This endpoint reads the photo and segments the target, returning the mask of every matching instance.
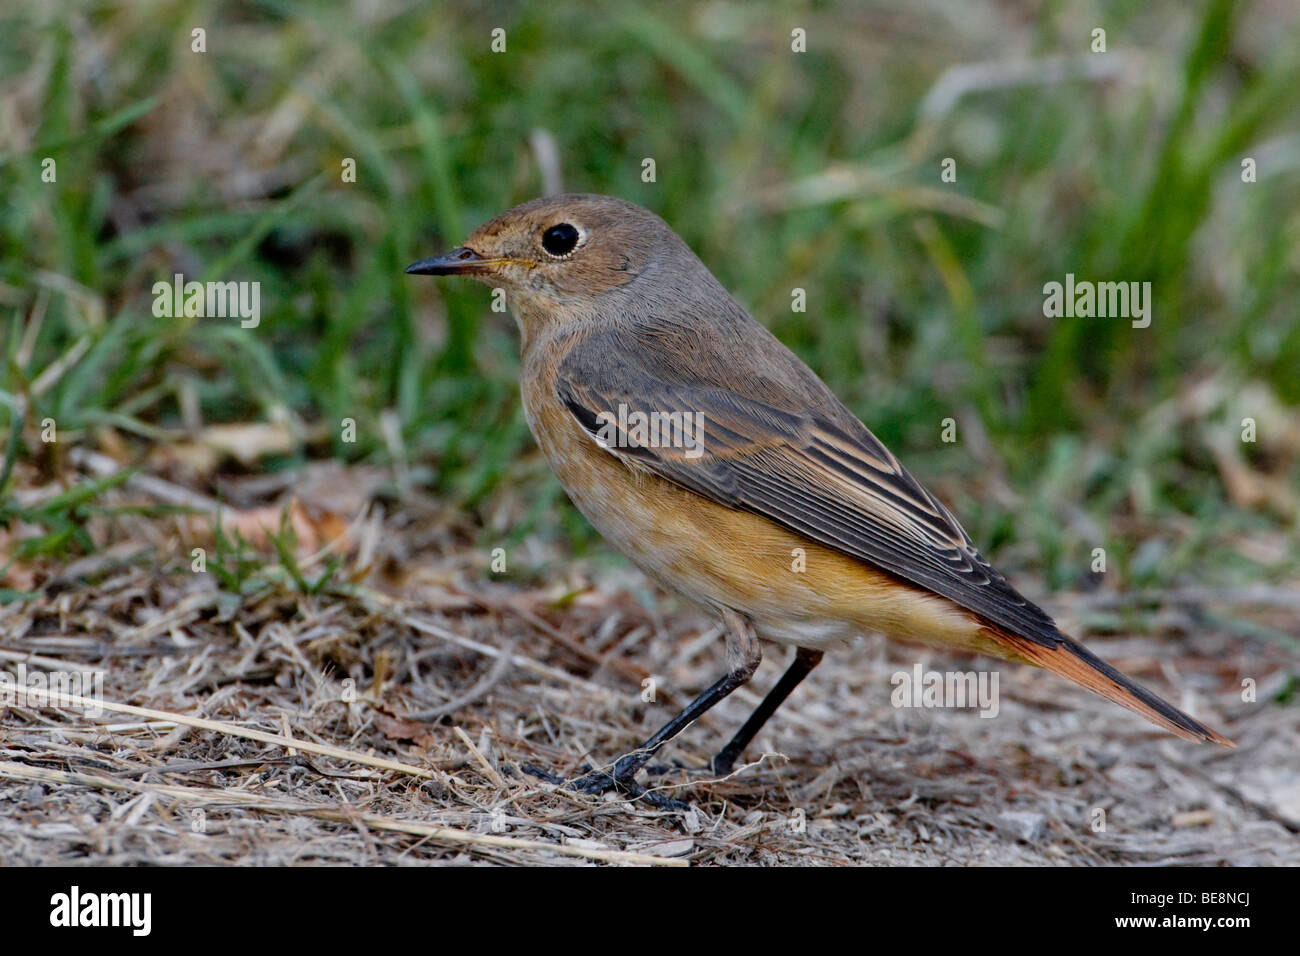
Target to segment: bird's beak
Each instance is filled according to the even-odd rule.
[[[494,271],[489,267],[509,260],[498,258],[486,258],[467,247],[459,247],[442,255],[422,260],[407,267],[404,273],[420,275],[480,275]]]

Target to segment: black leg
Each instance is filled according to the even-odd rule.
[[[820,662],[823,656],[823,651],[799,647],[790,666],[731,740],[713,759],[712,769],[715,774],[728,774],[754,736],[794,689]]]
[[[612,773],[597,771],[571,782],[570,786],[588,792],[601,792],[615,786],[627,789],[631,787],[633,779],[643,766],[661,747],[738,687],[749,681],[761,661],[761,648],[751,623],[739,613],[726,609],[722,615],[728,629],[727,642],[729,671],[662,727],[641,746],[619,758]]]

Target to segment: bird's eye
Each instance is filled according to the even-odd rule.
[[[574,250],[580,237],[578,229],[569,223],[560,223],[547,229],[542,235],[542,246],[547,253],[556,257],[566,256]]]

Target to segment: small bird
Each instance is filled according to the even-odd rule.
[[[573,503],[608,541],[659,583],[720,614],[726,630],[727,672],[641,746],[571,784],[590,793],[615,788],[644,794],[633,778],[660,747],[755,674],[763,639],[795,646],[794,662],[712,763],[713,772],[727,774],[763,724],[829,649],[869,630],[903,640],[1041,666],[1128,708],[1180,737],[1232,746],[1229,740],[1142,687],[1060,631],[1048,614],[1022,596],[982,557],[950,511],[919,483],[809,368],[740,305],[662,218],[628,201],[601,195],[567,194],[525,202],[477,228],[462,247],[409,266],[407,274],[468,276],[505,291],[522,336],[521,390],[526,419],[537,442]]]

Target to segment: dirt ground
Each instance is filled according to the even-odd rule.
[[[119,516],[98,552],[62,569],[31,572],[42,598],[0,606],[0,670],[93,670],[102,674],[103,714],[89,717],[70,706],[0,705],[0,859],[10,865],[558,863],[813,865],[1239,865],[1300,864],[1300,709],[1290,702],[1296,655],[1273,640],[1251,638],[1241,621],[1290,632],[1299,611],[1293,589],[1230,595],[1209,593],[1045,595],[1025,586],[1104,657],[1234,738],[1235,751],[1185,743],[1043,671],[917,652],[870,635],[826,659],[748,749],[747,764],[722,781],[702,770],[790,660],[790,649],[771,647],[753,684],[735,694],[671,744],[646,782],[689,803],[689,812],[564,791],[520,770],[528,764],[571,776],[585,764],[605,765],[639,742],[723,670],[722,640],[717,622],[659,592],[625,565],[568,559],[531,540],[509,552],[510,572],[493,574],[490,551],[470,547],[436,504],[377,505],[368,475],[328,473],[316,500],[302,475],[278,488],[244,489],[251,516],[257,499],[281,508],[292,485],[306,577],[312,580],[336,549],[343,558],[331,585],[314,594],[269,574],[241,597],[191,566],[192,547],[204,537],[193,517]],[[1001,695],[999,716],[983,720],[973,711],[892,707],[890,676],[920,661],[928,670],[998,669]],[[1149,621],[1143,638],[1096,635],[1084,622],[1124,607]],[[331,526],[322,514],[352,515],[356,499],[330,505],[330,487],[367,500],[338,542],[304,540]],[[112,493],[121,504],[161,493],[134,479]],[[643,680],[654,676],[656,700],[642,701]],[[1255,681],[1255,701],[1242,700],[1243,678]]]

